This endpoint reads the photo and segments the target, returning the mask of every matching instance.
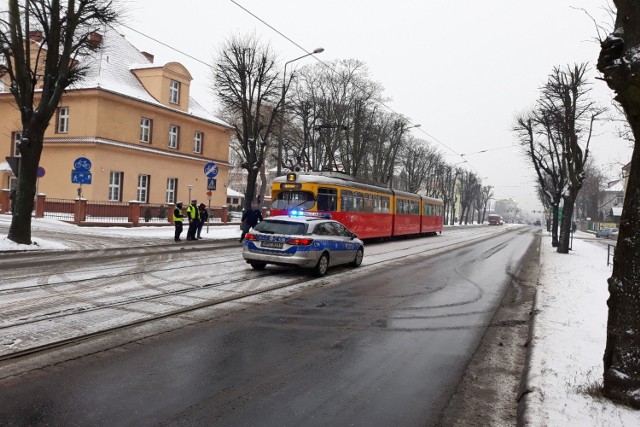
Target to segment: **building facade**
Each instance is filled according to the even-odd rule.
[[[232,130],[230,126],[205,110],[189,93],[192,77],[187,69],[179,63],[154,64],[152,55],[139,51],[114,29],[108,27],[104,33],[93,35],[100,47],[92,57],[83,59],[90,68],[86,78],[66,91],[45,135],[44,147],[40,164],[44,174],[38,181],[38,190],[49,198],[74,199],[80,195],[87,200],[122,202],[136,200],[145,203],[173,203],[191,198],[200,201],[210,200],[210,206],[226,205],[226,188],[229,170],[229,146]],[[20,117],[12,95],[3,89],[0,93],[0,137],[6,142],[0,145],[2,156],[18,156],[17,143],[21,137]],[[16,179],[5,161],[0,167],[0,188],[13,188]],[[204,167],[213,162],[216,176],[212,178],[205,176]],[[89,159],[90,170],[82,172],[86,165],[75,164],[78,158]],[[32,40],[32,49],[42,48],[36,33]]]

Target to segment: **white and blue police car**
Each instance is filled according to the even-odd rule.
[[[268,264],[299,267],[312,269],[315,275],[322,276],[326,274],[328,267],[337,265],[349,264],[356,268],[361,265],[364,254],[364,244],[359,238],[342,224],[332,219],[329,214],[314,214],[294,211],[287,215],[270,217],[259,223],[246,234],[243,246],[243,257],[254,269],[261,270]]]

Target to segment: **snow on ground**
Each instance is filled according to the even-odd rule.
[[[589,392],[602,386],[603,364],[602,360],[606,342],[607,304],[608,293],[606,280],[611,274],[611,266],[607,266],[607,247],[588,238],[593,236],[578,232],[573,242],[573,251],[566,255],[558,254],[551,244],[550,236],[543,237],[541,251],[541,272],[535,306],[539,312],[535,317],[529,376],[529,388],[533,391],[527,396],[528,408],[526,424],[534,426],[625,426],[640,425],[640,412],[614,404],[603,398],[591,396]]]
[[[608,295],[606,279],[611,275],[611,267],[607,265],[607,250],[605,245],[593,241],[592,235],[578,232],[573,242],[573,249],[569,255],[558,254],[551,244],[550,235],[543,236],[541,251],[541,269],[536,305],[539,312],[535,317],[528,386],[533,391],[527,395],[528,403],[525,424],[535,426],[625,426],[640,425],[640,411],[613,404],[607,400],[590,395],[589,391],[602,385],[602,358],[606,341],[607,301]],[[50,219],[35,219],[32,224],[34,232],[41,230],[71,231],[75,234],[119,237],[139,237],[151,239],[165,239],[172,236],[173,227],[81,227]],[[203,229],[203,235],[208,239],[239,238],[240,232],[238,224],[219,226],[210,226],[208,235]],[[67,247],[61,242],[33,238],[37,245],[31,245],[29,249],[63,249]],[[0,251],[25,250],[25,246],[15,244],[2,235],[0,239]],[[0,215],[0,230],[7,229],[12,217],[8,215]]]
[[[112,227],[81,227],[58,220],[45,218],[32,219],[32,234],[36,235],[38,231],[47,231],[70,232],[76,235],[122,237],[135,237],[149,239],[167,240],[173,238],[174,226]],[[33,245],[19,245],[9,240],[1,230],[8,229],[11,221],[11,215],[0,215],[0,252],[7,251],[15,251],[51,249],[70,249],[62,242],[58,242],[32,236]],[[215,240],[220,239],[239,238],[241,232],[237,223],[227,225],[210,225],[207,230],[206,224],[202,231],[202,236],[206,239]],[[182,239],[186,237],[187,226],[185,226],[182,235]]]

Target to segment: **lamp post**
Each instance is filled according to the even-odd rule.
[[[283,76],[282,88],[281,105],[281,116],[279,133],[278,148],[277,177],[281,175],[282,163],[282,156],[284,132],[283,130],[284,118],[285,106],[286,84],[286,69],[288,64],[294,62],[311,55],[321,53],[325,50],[321,47],[314,49],[314,51],[301,56],[285,63],[284,67]]]

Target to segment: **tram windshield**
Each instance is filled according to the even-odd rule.
[[[298,209],[309,210],[313,208],[315,203],[314,195],[310,192],[300,191],[283,191],[278,194],[271,204],[271,209],[280,210]]]

